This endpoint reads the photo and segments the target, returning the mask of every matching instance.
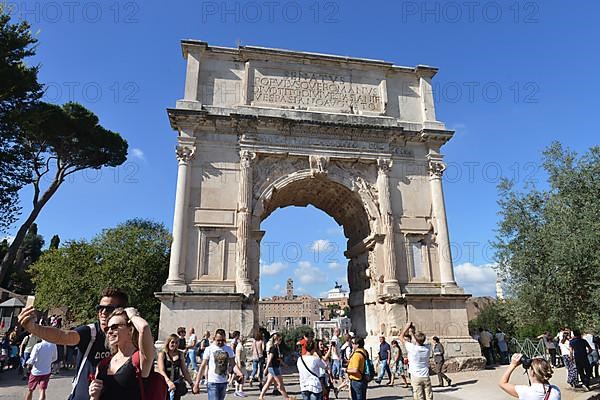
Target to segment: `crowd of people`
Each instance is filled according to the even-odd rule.
[[[62,330],[55,321],[38,321],[34,307],[26,307],[17,318],[24,332],[13,330],[3,335],[2,346],[19,355],[20,360],[14,368],[22,367],[28,383],[25,399],[30,399],[36,389],[40,389],[40,398],[44,398],[53,367],[61,357],[59,349],[73,348],[75,373],[69,400],[146,399],[145,392],[170,400],[179,399],[190,390],[195,394],[206,391],[209,400],[223,400],[229,390],[237,397],[247,397],[244,387],[258,385],[261,400],[271,391],[287,400],[292,398],[286,389],[283,372],[285,368],[298,368],[301,395],[304,400],[328,400],[339,395],[340,391],[348,391],[352,400],[365,400],[371,380],[378,385],[396,386],[396,379],[402,380],[398,390],[410,389],[415,400],[433,400],[431,373],[438,376],[438,386],[452,386],[452,380],[444,374],[445,350],[439,338],[434,336],[430,340],[411,323],[405,325],[398,338],[388,343],[385,336],[380,336],[378,350],[366,351],[364,339],[347,332],[343,338],[339,329],[334,330],[331,337],[316,338],[309,332],[296,343],[282,343],[282,335],[261,330],[252,338],[243,337],[238,330],[228,334],[223,328],[197,336],[194,328],[181,327],[164,339],[164,347],[156,354],[153,337],[147,322],[134,308],[128,306],[128,295],[116,288],[107,288],[102,292],[96,309],[98,321],[69,330]],[[586,389],[593,378],[598,378],[598,347],[600,339],[594,335],[564,328],[554,337],[547,332],[542,335],[550,360],[536,359],[527,361],[518,353],[508,360],[507,337],[499,328],[495,335],[484,329],[480,330],[479,339],[483,354],[490,363],[501,362],[509,364],[499,384],[504,391],[519,399],[560,400],[560,390],[549,383],[553,366],[564,365],[569,371],[568,382],[574,386],[579,380]],[[523,387],[509,383],[511,374],[519,365],[526,367],[532,385]]]

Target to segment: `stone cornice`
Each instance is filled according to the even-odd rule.
[[[421,142],[436,141],[444,144],[452,138],[454,131],[443,129],[424,128],[421,124],[404,122],[388,117],[373,117],[335,114],[331,115],[321,113],[280,110],[278,114],[270,113],[243,113],[254,107],[244,107],[244,109],[230,108],[226,109],[212,107],[209,109],[189,109],[171,108],[167,109],[171,125],[174,130],[187,129],[198,129],[206,127],[226,129],[231,134],[251,134],[260,129],[268,129],[276,131],[282,135],[315,135],[319,136],[364,138],[368,140],[383,141],[387,142],[391,140],[396,141],[400,138],[405,142]],[[317,115],[317,119],[309,119]]]
[[[270,59],[280,58],[289,60],[296,59],[301,62],[308,60],[323,63],[339,64],[340,63],[381,69],[385,69],[391,72],[400,72],[411,73],[431,78],[438,72],[438,68],[425,65],[418,65],[414,67],[399,66],[387,61],[327,54],[272,48],[257,46],[238,46],[238,48],[217,46],[211,46],[206,42],[198,40],[189,39],[181,40],[182,51],[184,59],[189,51],[209,52],[219,54],[229,55],[238,58],[240,62],[254,59],[258,61],[267,57]]]

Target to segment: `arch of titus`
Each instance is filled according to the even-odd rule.
[[[443,163],[440,149],[454,134],[436,120],[431,81],[438,69],[426,66],[403,67],[382,61],[245,46],[230,48],[211,46],[204,42],[184,40],[182,48],[187,67],[184,98],[168,111],[171,125],[178,133],[176,151],[178,170],[172,249],[168,279],[157,297],[162,301],[159,338],[163,338],[180,326],[193,326],[198,330],[224,328],[250,334],[258,325],[259,261],[261,222],[279,207],[313,205],[333,217],[342,226],[347,240],[346,256],[353,330],[363,336],[394,335],[410,320],[427,334],[443,336],[449,356],[478,354],[480,348],[468,335],[465,301],[469,297],[455,284],[442,185]],[[290,229],[311,229],[304,226],[290,226]]]

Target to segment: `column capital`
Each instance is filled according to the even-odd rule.
[[[378,173],[388,174],[389,173],[393,164],[393,162],[391,159],[379,158],[377,160]]]
[[[253,162],[255,161],[257,157],[256,153],[249,150],[243,149],[244,150],[240,150],[240,165],[245,168],[247,168],[251,167]]]
[[[179,162],[183,162],[186,163],[190,161],[194,157],[196,148],[194,145],[188,144],[179,144],[177,145],[176,146],[176,156]]]
[[[441,178],[446,168],[446,164],[440,161],[434,160],[430,160],[428,166],[429,172],[431,177]]]

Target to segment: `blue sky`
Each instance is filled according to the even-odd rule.
[[[437,2],[431,1],[276,1],[272,2],[148,1],[74,2],[20,1],[13,3],[15,14],[28,18],[39,39],[38,54],[32,61],[41,65],[40,80],[48,86],[46,100],[58,103],[76,100],[97,113],[105,127],[119,132],[128,140],[131,151],[127,162],[118,168],[77,174],[58,191],[37,220],[40,231],[47,239],[58,233],[63,240],[89,238],[103,229],[134,217],[150,218],[171,227],[176,183],[175,134],[170,128],[165,110],[182,97],[185,66],[178,41],[188,38],[203,40],[210,44],[235,47],[237,43],[387,60],[402,65],[428,64],[441,68],[435,80],[437,117],[457,134],[443,149],[448,165],[444,184],[456,277],[473,295],[493,294],[492,254],[484,245],[493,238],[497,220],[496,185],[500,176],[514,178],[518,184],[535,179],[542,187],[545,179],[539,164],[542,149],[555,139],[580,152],[598,143],[596,132],[586,124],[595,117],[600,86],[597,19],[600,2],[518,1]],[[315,256],[315,249],[337,249],[338,264],[342,265],[345,242],[332,218],[311,207],[304,209],[285,208],[274,213],[263,223],[267,233],[262,242],[299,243],[303,252],[300,259],[286,260],[280,251],[261,261],[272,275],[263,274],[262,295],[276,294],[290,276],[308,293],[319,295],[344,276],[344,269]],[[24,211],[29,211],[31,192],[22,191]]]

